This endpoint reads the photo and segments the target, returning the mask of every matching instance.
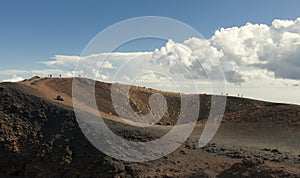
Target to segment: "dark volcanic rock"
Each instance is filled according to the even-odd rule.
[[[14,84],[6,84],[0,87],[0,172],[0,177],[95,177],[111,177],[123,171],[124,167],[121,162],[112,162],[109,164],[97,164],[104,161],[106,156],[92,146],[82,133],[77,123],[72,109],[64,106],[53,104],[25,92],[21,93],[17,91],[26,91],[26,88],[15,88],[21,86],[11,86]],[[94,155],[100,155],[97,157]]]

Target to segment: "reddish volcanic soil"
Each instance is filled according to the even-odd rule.
[[[211,100],[211,95],[190,95],[200,99],[200,110],[197,124],[193,132],[186,142],[172,153],[157,160],[139,163],[120,161],[110,157],[97,150],[86,138],[81,131],[74,115],[72,97],[72,78],[43,78],[36,77],[17,83],[0,83],[0,149],[0,177],[300,177],[300,106],[266,102],[243,98],[227,97],[226,110],[220,127],[213,139],[205,146],[200,149],[198,141],[206,122],[210,110]],[[180,99],[178,93],[165,92],[134,86],[130,88],[130,104],[135,112],[144,115],[149,113],[149,97],[154,93],[159,93],[166,97],[168,108],[163,117],[156,125],[146,128],[139,128],[128,125],[124,120],[129,118],[120,118],[112,105],[110,89],[112,84],[100,82],[95,82],[95,93],[98,110],[92,108],[88,103],[83,102],[77,107],[91,116],[100,113],[107,125],[117,134],[128,140],[143,141],[149,141],[160,137],[167,133],[176,123],[180,106]],[[80,79],[87,84],[94,81],[86,79]],[[59,94],[64,101],[55,100]],[[89,91],[81,90],[84,94]]]

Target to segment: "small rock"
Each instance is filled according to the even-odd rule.
[[[189,145],[185,145],[186,150],[187,149],[191,149],[191,146]]]
[[[66,151],[68,155],[72,156],[73,152],[70,146],[68,144],[66,147]]]
[[[276,159],[272,159],[271,162],[282,162],[280,160],[275,158]]]
[[[271,152],[274,153],[278,154],[282,154],[281,151],[280,153],[278,149],[272,149]]]
[[[186,153],[186,151],[185,150],[181,150],[180,153],[185,155]]]

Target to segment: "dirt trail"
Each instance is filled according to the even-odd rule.
[[[55,79],[49,78],[45,78],[33,77],[33,78],[17,83],[19,84],[27,86],[31,88],[35,91],[37,92],[37,94],[46,99],[52,102],[60,103],[67,106],[72,107],[73,107],[73,104],[71,92],[63,92],[65,91],[58,88],[63,87],[68,87],[67,91],[72,89],[70,85],[70,83],[73,81],[69,78],[61,79],[56,79],[61,81],[65,80],[66,86],[61,86],[57,87],[56,85],[50,85],[54,83],[55,83]],[[117,116],[113,115],[97,110],[94,109],[90,107],[84,103],[78,103],[80,109],[85,111],[96,115],[100,114],[101,117],[119,122],[124,122],[125,119]],[[55,100],[58,95],[62,97],[64,101]],[[63,84],[57,84],[60,85],[65,85]]]

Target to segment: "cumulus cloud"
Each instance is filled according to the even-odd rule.
[[[166,68],[169,69],[170,73],[174,74],[178,73],[179,74],[184,74],[186,78],[193,78],[198,79],[205,78],[208,72],[216,70],[220,65],[220,60],[223,54],[215,48],[206,40],[196,38],[192,38],[187,40],[182,43],[176,43],[171,40],[167,42],[166,46],[155,50],[152,57],[154,62],[162,65]]]
[[[251,66],[256,68],[255,71],[258,69],[265,69],[274,74],[274,77],[278,78],[299,80],[300,78],[300,17],[294,21],[282,20],[274,20],[271,26],[260,24],[254,24],[248,23],[244,26],[225,29],[221,29],[215,32],[215,35],[209,40],[216,48],[224,53],[224,60],[229,62],[239,70],[243,67],[247,67]]]
[[[84,56],[55,55],[50,61],[43,62],[49,69],[34,71],[24,71],[16,73],[10,73],[18,76],[39,75],[63,75],[68,77],[79,75],[106,81],[111,81],[116,79],[127,82],[137,78],[139,74],[143,80],[147,76],[149,81],[156,80],[158,76],[150,75],[142,75],[150,71],[166,74],[166,78],[172,77],[183,81],[191,79],[203,80],[207,80],[207,73],[213,79],[217,79],[219,75],[217,72],[222,67],[227,83],[239,84],[257,80],[279,81],[289,83],[297,83],[300,79],[300,18],[294,20],[273,20],[272,25],[248,23],[240,27],[222,28],[216,31],[212,37],[208,39],[191,38],[179,43],[172,40],[170,40],[162,47],[151,52],[135,52],[123,53],[119,52],[95,54]]]
[[[274,20],[271,26],[263,24],[253,24],[249,23],[240,27],[224,28],[218,29],[211,38],[206,40],[195,38],[188,39],[182,43],[177,43],[170,41],[162,48],[153,52],[153,56],[154,60],[161,63],[165,66],[169,66],[171,73],[184,72],[183,68],[187,68],[194,74],[193,77],[203,77],[208,72],[213,72],[221,64],[224,70],[227,81],[233,83],[239,83],[260,78],[261,79],[280,78],[290,80],[300,80],[300,18],[293,20]]]

